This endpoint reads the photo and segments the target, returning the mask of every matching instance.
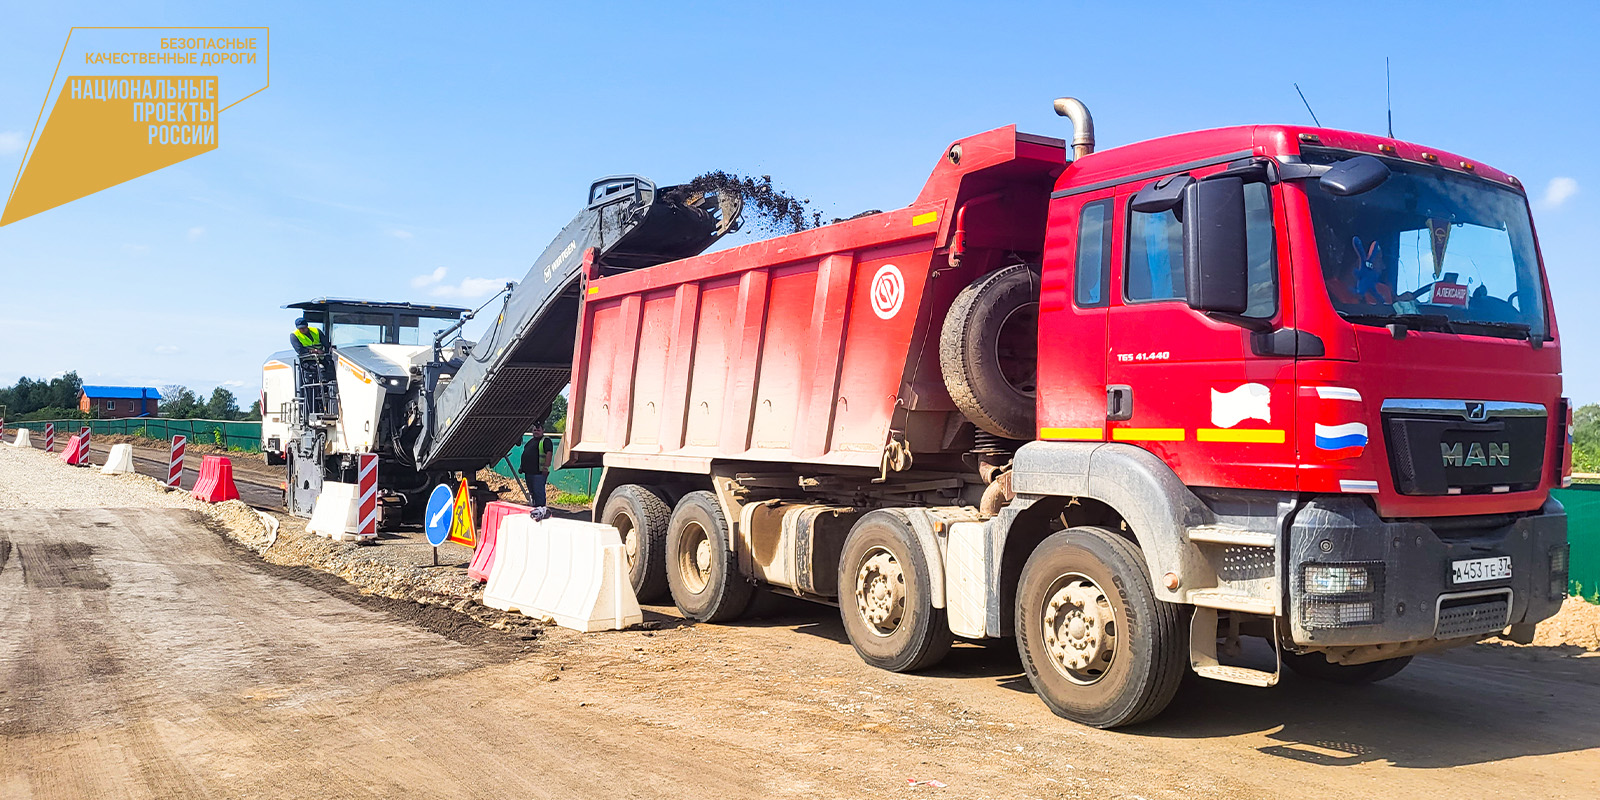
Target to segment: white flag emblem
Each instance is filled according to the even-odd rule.
[[[1229,392],[1221,392],[1215,389],[1211,389],[1211,420],[1213,425],[1220,428],[1230,428],[1247,419],[1255,419],[1270,423],[1270,390],[1267,386],[1257,383],[1246,383]]]

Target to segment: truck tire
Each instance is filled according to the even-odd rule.
[[[940,365],[945,384],[957,408],[980,429],[1008,439],[1025,440],[1035,439],[1037,350],[1038,275],[1029,264],[1009,266],[980,278],[959,293],[945,317],[940,338]]]
[[[600,521],[619,529],[628,562],[629,580],[640,603],[654,603],[666,598],[669,590],[666,567],[666,538],[672,510],[663,497],[650,488],[635,484],[624,484],[614,489],[603,508]]]
[[[719,503],[710,491],[695,491],[682,497],[670,517],[666,541],[665,569],[672,597],[677,607],[686,617],[701,622],[725,622],[738,618],[750,604],[755,587],[740,574],[736,557],[730,545],[730,530]]]
[[[1374,683],[1394,676],[1410,663],[1412,658],[1407,656],[1354,665],[1336,664],[1327,660],[1323,653],[1294,654],[1285,651],[1282,655],[1283,664],[1300,676],[1328,682],[1349,685]]]
[[[1173,698],[1188,668],[1186,630],[1178,605],[1156,600],[1144,557],[1134,544],[1106,529],[1093,527],[1076,527],[1051,535],[1034,550],[1024,566],[1017,588],[1015,620],[1016,639],[1024,670],[1039,697],[1056,715],[1099,728],[1112,728],[1148,720],[1162,711]]]
[[[862,517],[849,532],[840,556],[838,582],[841,614],[846,633],[859,656],[868,664],[894,672],[908,672],[928,668],[943,659],[953,642],[945,611],[932,606],[932,585],[927,558],[906,516],[894,510],[879,510]]]

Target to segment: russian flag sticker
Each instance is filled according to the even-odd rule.
[[[1332,451],[1364,448],[1368,442],[1368,433],[1366,424],[1353,422],[1335,425],[1325,425],[1318,423],[1314,425],[1314,445],[1321,450]]]

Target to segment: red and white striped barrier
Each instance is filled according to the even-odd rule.
[[[358,506],[356,535],[376,537],[377,531],[377,478],[378,456],[374,454],[359,454],[358,459]]]
[[[53,423],[47,423],[44,431],[45,447],[46,452],[53,453],[55,446],[55,427]]]
[[[174,434],[171,440],[169,455],[169,464],[166,485],[172,488],[181,488],[181,479],[186,448],[186,436]]]
[[[79,435],[80,439],[80,451],[76,459],[73,463],[93,466],[90,461],[90,444],[92,436],[91,428],[86,425],[81,427]]]

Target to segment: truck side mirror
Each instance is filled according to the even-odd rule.
[[[1183,199],[1185,190],[1194,183],[1194,179],[1186,174],[1163,178],[1150,184],[1135,194],[1129,205],[1134,212],[1159,214],[1175,208],[1180,215],[1183,211],[1178,208]]]
[[[1218,177],[1194,183],[1186,187],[1183,196],[1183,241],[1188,306],[1198,311],[1238,314],[1248,309],[1248,258],[1244,188],[1244,180],[1239,177]]]

